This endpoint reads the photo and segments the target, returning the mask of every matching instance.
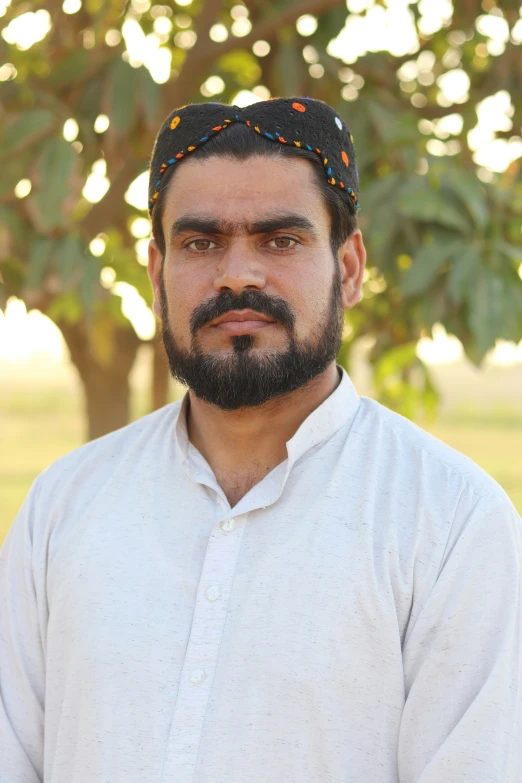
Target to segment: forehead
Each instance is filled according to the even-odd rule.
[[[329,229],[329,214],[310,162],[304,159],[281,157],[273,158],[257,156],[242,160],[218,156],[199,159],[195,156],[184,161],[175,172],[167,190],[163,212],[164,227],[183,214],[199,211],[217,215],[224,219],[250,221],[261,218],[264,213],[274,214],[279,210],[299,213],[308,218],[318,228]]]

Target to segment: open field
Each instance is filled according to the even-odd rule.
[[[74,380],[69,377],[62,381],[53,377],[35,384],[19,378],[8,379],[0,386],[0,542],[2,541],[36,475],[58,457],[81,445],[83,441],[83,426],[79,388]],[[459,398],[451,409],[443,408],[437,423],[423,426],[437,437],[473,459],[503,486],[517,508],[522,514],[522,405],[514,406],[511,401],[502,405],[498,400],[485,408],[483,403],[473,409]],[[134,419],[146,412],[146,399],[143,391],[138,389],[133,397],[133,413]]]

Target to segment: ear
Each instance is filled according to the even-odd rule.
[[[152,308],[155,315],[159,318],[161,318],[160,290],[160,280],[162,261],[163,257],[155,240],[151,239],[148,246],[148,273],[152,285],[154,297]]]
[[[354,233],[340,246],[338,253],[338,258],[341,268],[342,300],[344,308],[350,308],[359,302],[362,296],[362,288],[363,276],[366,260],[366,250],[363,241],[360,229],[356,229]]]

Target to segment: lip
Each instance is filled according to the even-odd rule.
[[[232,310],[224,314],[216,319],[212,326],[217,329],[230,335],[239,335],[259,331],[276,322],[267,316],[250,309],[243,310]]]
[[[243,310],[232,310],[215,319],[212,325],[216,326],[226,322],[243,322],[250,321],[273,322],[273,319],[249,309],[245,309]]]
[[[215,325],[215,328],[228,334],[239,335],[261,330],[273,325],[275,322],[258,320],[246,320],[244,321],[233,320],[229,321],[225,321]]]

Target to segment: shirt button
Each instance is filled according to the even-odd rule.
[[[209,587],[206,592],[206,597],[207,595],[208,600],[213,601],[220,597],[220,591],[219,586],[215,585],[210,587]]]
[[[190,678],[192,683],[198,684],[202,682],[205,678],[206,677],[206,673],[204,670],[200,669],[195,669],[197,670],[194,670]]]
[[[233,530],[235,525],[235,523],[233,519],[226,519],[221,522],[221,527],[223,531],[228,532]]]

